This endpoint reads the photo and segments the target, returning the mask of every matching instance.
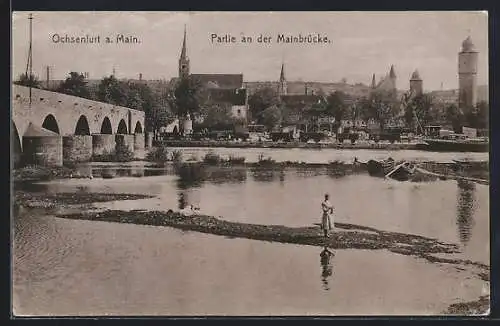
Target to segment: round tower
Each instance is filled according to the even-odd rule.
[[[469,35],[462,43],[462,48],[458,55],[458,64],[459,86],[459,108],[467,110],[475,106],[477,101],[477,73],[478,53],[475,48]]]
[[[410,91],[413,96],[418,96],[422,94],[423,92],[423,82],[419,74],[418,70],[415,70],[412,75],[410,81]]]

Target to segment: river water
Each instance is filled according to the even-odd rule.
[[[13,270],[15,314],[24,315],[359,315],[399,314],[426,315],[440,313],[453,303],[474,300],[488,292],[487,285],[466,269],[458,269],[449,264],[432,264],[427,261],[382,250],[333,250],[326,260],[320,258],[323,248],[228,238],[192,232],[183,232],[172,228],[59,219],[48,212],[24,209],[14,218]],[[446,181],[427,183],[394,182],[362,175],[335,177],[322,170],[288,168],[281,170],[211,168],[202,181],[193,184],[184,182],[170,169],[144,166],[118,167],[114,164],[94,165],[81,168],[94,175],[93,179],[58,180],[31,186],[30,191],[59,192],[95,192],[149,194],[154,198],[94,204],[99,208],[128,210],[137,209],[161,210],[176,209],[187,204],[199,206],[202,213],[240,222],[297,226],[311,225],[319,221],[319,205],[325,192],[329,193],[335,209],[335,221],[373,227],[380,230],[416,234],[459,245],[461,249],[460,258],[489,264],[489,199],[487,186]],[[102,174],[116,176],[111,179],[101,179]]]

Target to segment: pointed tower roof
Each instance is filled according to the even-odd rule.
[[[375,74],[373,74],[372,79],[371,86],[372,88],[376,88],[376,79]]]
[[[411,80],[421,80],[421,78],[419,74],[418,70],[416,70],[412,73],[411,78]]]
[[[395,69],[394,71],[394,67],[395,66],[391,65],[389,76],[391,78],[396,78]]]
[[[181,53],[181,59],[185,59],[187,57],[186,40],[186,25],[184,25],[184,32],[182,48]]]
[[[282,63],[280,75],[280,81],[284,81],[286,80],[285,78],[284,63]]]

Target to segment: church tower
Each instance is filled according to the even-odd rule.
[[[278,90],[278,96],[287,95],[287,84],[285,76],[284,67],[284,63],[282,63],[280,76]]]
[[[422,95],[423,91],[423,82],[419,74],[418,70],[415,70],[411,76],[410,83],[410,92],[412,96],[418,96]]]
[[[393,65],[392,64],[390,70],[389,74],[389,78],[391,83],[391,88],[394,90],[396,90],[396,82],[397,76],[396,78],[395,70]]]
[[[184,26],[184,36],[183,41],[182,48],[179,60],[178,74],[179,78],[187,78],[189,75],[190,66],[189,65],[189,58],[187,57],[186,40],[186,26]]]
[[[462,49],[458,56],[459,91],[459,108],[463,110],[468,110],[476,105],[477,97],[477,73],[478,53],[475,48],[469,35],[462,43]]]

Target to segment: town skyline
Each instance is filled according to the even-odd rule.
[[[488,85],[488,47],[487,14],[483,12],[455,12],[369,13],[365,12],[281,13],[151,13],[122,13],[100,12],[96,13],[34,12],[33,29],[33,71],[40,80],[45,80],[45,66],[51,67],[51,79],[65,79],[70,71],[89,72],[89,79],[100,79],[116,71],[116,77],[135,79],[141,74],[145,80],[170,79],[177,76],[177,66],[181,49],[184,26],[187,25],[187,51],[193,73],[217,73],[243,74],[244,82],[278,81],[282,62],[285,62],[287,81],[336,83],[345,78],[348,84],[362,83],[369,86],[373,74],[379,79],[387,74],[391,65],[395,67],[398,89],[408,89],[410,77],[414,70],[418,70],[424,82],[424,91],[458,88],[457,56],[463,40],[470,35],[479,54],[478,85]],[[327,36],[333,41],[331,45],[272,45],[210,44],[209,32],[224,35],[226,30],[236,36],[240,30],[248,35],[285,33],[294,34],[318,33]],[[12,71],[14,79],[25,71],[28,48],[28,12],[13,13],[12,38],[13,42]],[[135,35],[142,44],[55,44],[48,36],[56,34],[61,35]],[[287,24],[294,15],[301,18],[292,27]],[[242,21],[242,15],[249,19]],[[358,28],[351,28],[358,23]]]

